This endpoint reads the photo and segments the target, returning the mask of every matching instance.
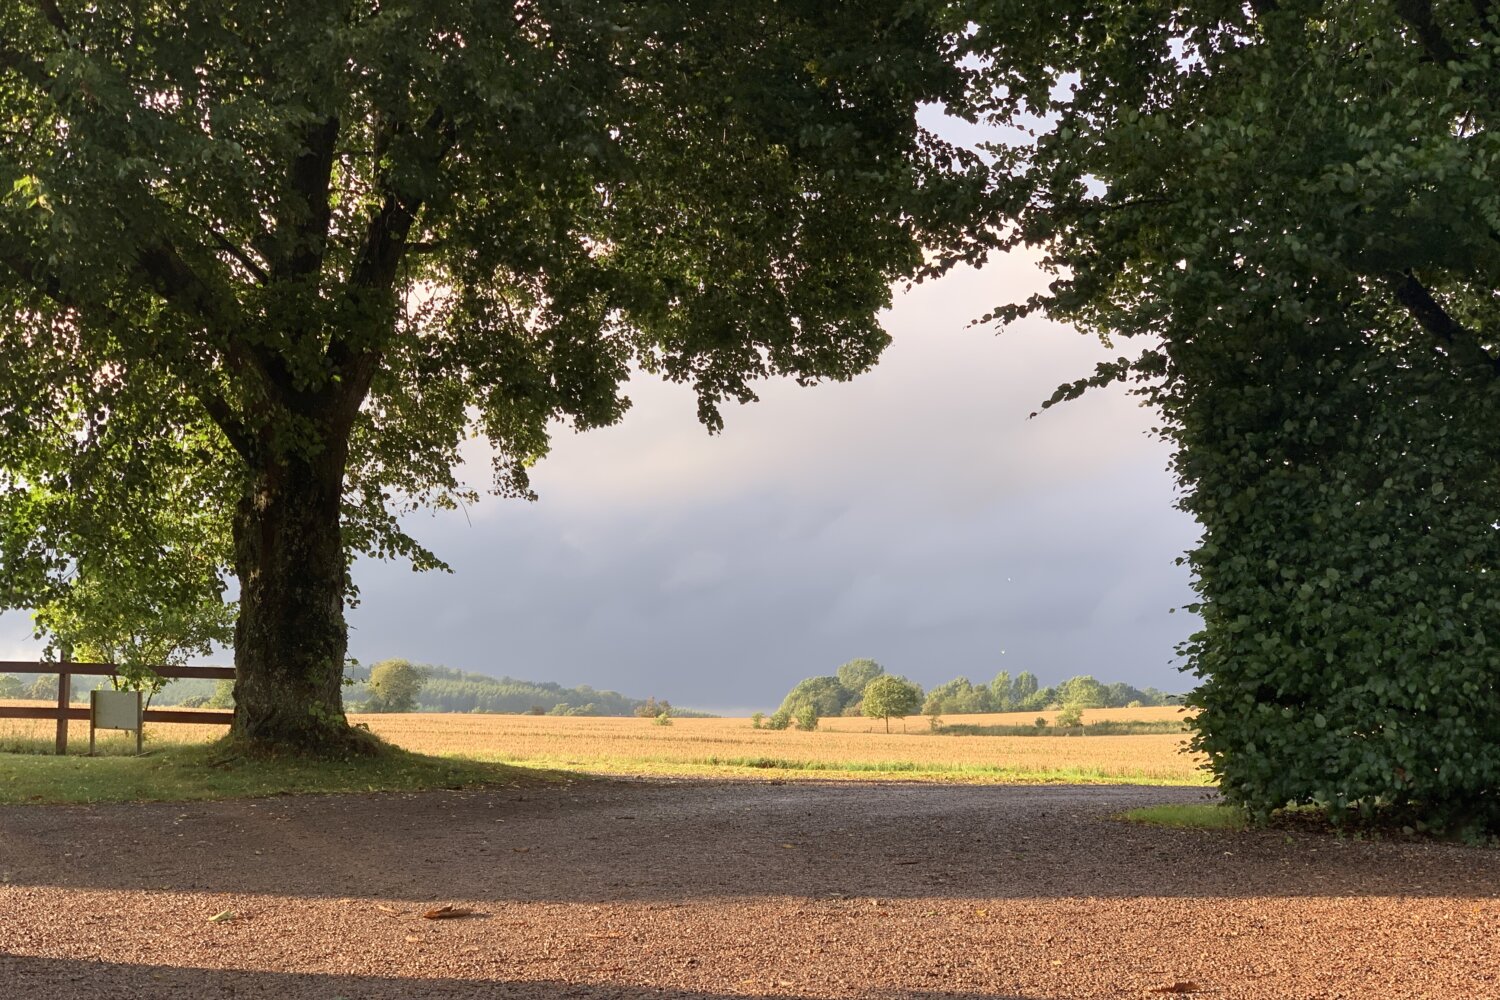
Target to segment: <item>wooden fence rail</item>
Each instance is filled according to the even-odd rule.
[[[115,664],[60,662],[8,661],[0,660],[0,673],[55,674],[59,676],[57,706],[0,706],[0,719],[56,719],[56,753],[61,755],[66,753],[69,720],[89,720],[90,709],[82,707],[72,707],[70,703],[71,683],[73,675],[115,677],[120,672]],[[148,709],[142,714],[145,722],[230,725],[234,712],[222,710]],[[150,668],[159,676],[166,679],[196,679],[233,680],[236,674],[232,667],[158,665]]]

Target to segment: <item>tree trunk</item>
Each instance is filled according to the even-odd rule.
[[[347,641],[344,605],[347,572],[339,524],[346,448],[332,443],[311,457],[281,457],[256,472],[238,506],[234,526],[235,564],[240,586],[240,606],[235,639],[235,713],[231,735],[265,748],[285,748],[308,752],[331,752],[349,748],[355,741],[343,710],[341,693]]]

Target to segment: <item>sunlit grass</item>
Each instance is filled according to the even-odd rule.
[[[388,747],[383,753],[331,760],[287,756],[247,758],[228,755],[220,744],[162,747],[143,756],[51,756],[27,754],[0,754],[0,803],[90,803],[136,801],[181,801],[319,793],[407,791],[547,784],[570,780],[578,776],[460,757],[430,756]]]
[[[1199,803],[1195,804],[1169,804],[1150,806],[1129,810],[1121,814],[1121,818],[1134,823],[1183,829],[1242,830],[1248,828],[1248,818],[1241,808],[1221,803]]]

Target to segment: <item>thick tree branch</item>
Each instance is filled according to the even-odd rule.
[[[7,268],[21,278],[24,283],[65,310],[76,313],[88,312],[104,319],[114,326],[123,326],[124,322],[117,312],[105,305],[83,302],[66,292],[58,278],[28,258],[14,253],[0,253],[0,266]],[[218,391],[207,386],[190,383],[189,388],[238,454],[248,462],[252,461],[254,453],[252,440],[243,423],[225,398]],[[230,363],[237,366],[230,351]]]
[[[0,71],[11,71],[16,73],[28,82],[39,88],[45,88],[51,83],[51,77],[42,62],[20,52],[0,46]]]
[[[1461,56],[1444,35],[1436,19],[1430,0],[1397,0],[1395,7],[1397,14],[1413,28],[1424,49],[1430,57],[1442,64],[1459,60]]]
[[[228,253],[238,262],[258,281],[262,284],[270,282],[270,275],[252,258],[243,250],[218,231],[210,228],[209,233],[218,247]]]
[[[1446,348],[1456,359],[1477,369],[1486,369],[1491,375],[1500,376],[1500,362],[1485,349],[1474,332],[1452,317],[1410,270],[1392,277],[1391,282],[1395,298],[1426,332]]]
[[[332,171],[340,124],[335,115],[307,127],[302,134],[302,150],[289,167],[288,187],[292,197],[278,215],[276,226],[276,239],[281,251],[272,269],[279,276],[311,277],[321,271],[332,214],[330,191]]]
[[[255,466],[257,453],[252,437],[247,433],[243,423],[235,413],[223,396],[216,392],[206,391],[201,388],[193,388],[193,394],[235,450],[248,465]]]
[[[381,207],[372,219],[350,280],[351,285],[360,290],[386,289],[394,283],[405,250],[408,235],[422,204],[420,199],[406,198],[392,188],[390,179],[387,175],[379,178],[378,183],[382,194]],[[451,150],[454,140],[453,124],[439,106],[430,114],[421,131],[422,139],[429,147],[427,168],[436,168]]]
[[[202,279],[169,243],[162,242],[139,249],[136,260],[144,274],[159,293],[170,302],[199,319],[216,326],[221,325],[228,318],[220,297],[210,285]]]
[[[403,260],[409,248],[408,237],[423,204],[421,200],[396,191],[388,175],[377,179],[382,194],[381,207],[373,216],[349,280],[350,296],[356,312],[391,296]],[[379,344],[357,344],[340,331],[331,339],[326,357],[333,369],[342,379],[332,403],[337,421],[351,423],[372,383],[383,349]],[[421,128],[421,141],[427,148],[425,167],[435,170],[447,156],[456,141],[455,126],[442,107],[436,107]],[[377,136],[377,147],[384,150],[400,129],[396,125]]]
[[[72,33],[67,21],[56,4],[55,0],[36,0],[35,5],[51,26],[64,36]]]

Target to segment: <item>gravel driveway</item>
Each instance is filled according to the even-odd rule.
[[[615,781],[526,790],[306,797],[213,803],[0,808],[0,998],[62,1000],[76,997],[299,998],[556,997],[713,1000],[732,997],[1033,998],[1192,996],[1239,998],[1500,998],[1500,851],[1451,846],[1343,841],[1280,832],[1216,833],[1138,828],[1109,818],[1133,805],[1201,799],[1201,790],[1154,788]],[[459,919],[425,920],[421,912],[444,903],[474,911]]]

